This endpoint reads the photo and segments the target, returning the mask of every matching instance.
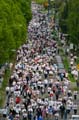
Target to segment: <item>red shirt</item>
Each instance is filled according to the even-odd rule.
[[[21,102],[21,98],[20,97],[16,97],[16,101],[15,99],[16,104],[19,104]]]

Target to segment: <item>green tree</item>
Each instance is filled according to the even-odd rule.
[[[69,12],[67,22],[68,28],[68,32],[70,36],[70,41],[75,44],[79,46],[79,11],[78,13],[79,9],[79,1],[71,0],[70,3],[69,8]]]
[[[12,50],[14,49],[18,49],[20,45],[21,45],[26,41],[27,31],[27,27],[30,20],[32,16],[31,11],[31,0],[0,0],[0,64],[4,63],[10,59],[12,54],[13,54]]]

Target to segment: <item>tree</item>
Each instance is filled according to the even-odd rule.
[[[31,12],[31,0],[26,0],[28,1],[24,0],[0,0],[0,64],[2,64],[6,62],[7,61],[9,61],[13,53],[12,50],[15,49],[15,50],[19,48],[21,44],[22,45],[26,40],[27,30],[27,26],[30,20],[32,15]]]
[[[70,36],[70,41],[75,44],[79,46],[79,11],[78,13],[79,9],[79,1],[72,0],[70,1],[69,12],[67,21],[68,27],[68,32]]]

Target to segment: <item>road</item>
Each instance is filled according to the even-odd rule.
[[[55,56],[59,55],[58,52],[58,47],[57,49],[58,44],[55,40],[51,39],[51,31],[52,31],[49,25],[47,14],[43,13],[40,13],[41,6],[34,3],[32,5],[32,9],[33,17],[29,24],[28,29],[28,42],[26,43],[18,49],[17,54],[17,58],[14,70],[9,81],[9,84],[6,95],[7,96],[5,109],[7,109],[8,110],[7,119],[12,117],[13,118],[19,120],[26,120],[26,119],[30,120],[34,120],[34,118],[36,118],[40,116],[48,120],[56,120],[55,117],[58,116],[57,120],[65,120],[69,119],[74,112],[73,110],[73,106],[74,102],[78,102],[78,98],[77,101],[73,100],[73,92],[68,98],[68,93],[70,90],[69,85],[70,87],[71,82],[65,77],[65,73],[60,73],[57,64],[55,57]],[[61,118],[61,114],[60,107],[62,105],[64,105],[65,109],[63,118]],[[69,115],[68,114],[68,118],[64,119],[65,115],[65,112],[67,109],[68,106],[70,110],[71,111]],[[61,102],[66,99],[66,103]],[[69,102],[69,106],[66,105],[68,105],[67,103]]]

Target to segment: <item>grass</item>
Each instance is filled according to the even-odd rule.
[[[79,64],[79,56],[76,61],[76,64]]]
[[[4,79],[2,83],[2,85],[0,89],[0,108],[3,107],[4,103],[6,99],[5,89],[8,84],[8,82],[10,75],[10,70],[8,68],[6,72],[4,75]]]
[[[63,58],[63,63],[66,70],[68,71],[69,67],[69,63],[65,55]]]
[[[68,77],[71,82],[75,82],[76,81],[74,77],[73,78],[72,74],[69,73]]]
[[[74,87],[70,89],[73,91],[79,91],[79,87]]]
[[[39,4],[43,4],[44,2],[48,2],[48,0],[34,0],[35,2]]]
[[[47,13],[47,9],[43,9],[40,11],[42,14],[46,14]]]
[[[15,53],[11,59],[10,57],[10,62],[14,63],[13,64],[13,66],[10,70],[10,68],[7,68],[5,74],[4,72],[3,80],[0,90],[0,108],[4,107],[5,102],[6,98],[6,95],[5,90],[8,85],[9,82],[8,82],[11,74],[14,68],[14,66],[16,61],[16,57]]]
[[[69,71],[69,68],[70,66],[67,58],[64,54],[64,58],[63,63],[66,70]],[[71,82],[75,82],[75,78],[73,77],[71,73],[68,72],[68,77]]]
[[[64,54],[63,49],[60,49],[59,51],[61,56],[65,55]],[[60,47],[61,45],[61,44],[58,40],[59,44]]]

